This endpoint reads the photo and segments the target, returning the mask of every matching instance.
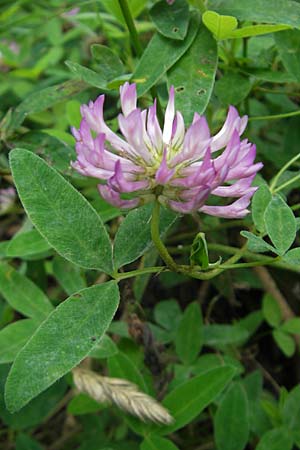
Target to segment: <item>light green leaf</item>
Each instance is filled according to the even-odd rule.
[[[289,25],[298,28],[299,26],[300,4],[295,1],[283,0],[272,0],[272,7],[270,7],[270,0],[251,0],[251,2],[242,2],[239,0],[214,0],[210,7],[215,10],[220,14],[231,15],[242,21],[251,21],[260,23],[269,23]]]
[[[91,52],[94,60],[99,64],[97,69],[97,73],[100,77],[108,82],[120,76],[124,73],[124,67],[120,59],[117,54],[112,51],[109,47],[99,44],[93,44],[91,47]]]
[[[299,317],[295,317],[290,319],[284,322],[284,324],[279,328],[283,331],[289,333],[296,334],[300,334],[300,319]]]
[[[248,240],[247,247],[250,251],[258,253],[269,252],[273,252],[277,253],[276,249],[272,246],[263,240],[261,237],[257,236],[250,232],[246,231],[241,231],[241,233],[240,234]]]
[[[28,114],[40,112],[50,107],[56,103],[61,102],[72,97],[87,88],[87,84],[77,80],[69,80],[69,81],[34,92],[30,94],[14,109],[9,127],[9,132],[20,126],[25,118]]]
[[[170,299],[166,300],[160,302],[155,305],[154,312],[154,316],[156,323],[164,328],[169,331],[176,330],[180,322],[182,317],[182,313],[179,305],[177,300]]]
[[[214,401],[216,397],[220,394],[236,373],[234,368],[226,366],[208,371],[189,380],[183,383],[164,398],[163,403],[175,420],[174,424],[164,427],[160,427],[158,431],[161,434],[168,434],[183,427],[190,422],[206,408],[210,404]]]
[[[116,269],[135,260],[144,254],[152,244],[150,224],[152,214],[153,204],[151,203],[129,212],[117,231],[114,244],[114,261]],[[170,210],[162,208],[160,212],[160,230],[162,236],[177,218],[177,214]]]
[[[214,429],[215,440],[218,450],[243,450],[247,443],[249,435],[249,420],[248,401],[245,389],[243,387],[239,382],[231,386],[222,399],[219,405],[216,415],[215,414]]]
[[[118,0],[101,0],[101,2],[106,10],[114,16],[120,23],[125,24],[123,15]],[[134,18],[138,16],[141,13],[145,6],[147,2],[147,0],[130,0],[130,2],[128,2],[129,8],[131,13]]]
[[[90,357],[102,359],[103,358],[109,358],[117,354],[119,350],[117,346],[114,342],[108,335],[104,335],[100,341],[93,348],[89,354]]]
[[[197,302],[192,302],[185,310],[178,328],[175,340],[176,352],[177,354],[184,363],[185,364],[192,364],[196,359],[202,347],[203,343],[203,323],[201,310]]]
[[[53,260],[52,267],[54,276],[58,281],[66,293],[70,295],[86,287],[86,282],[81,272],[80,267],[76,266],[60,256],[56,256]]]
[[[286,69],[299,83],[300,80],[300,63],[299,59],[300,41],[300,30],[289,30],[275,34],[275,42],[278,48],[279,54]]]
[[[266,230],[273,244],[277,250],[279,255],[283,255],[290,247],[294,241],[296,236],[296,221],[294,215],[292,211],[289,207],[279,195],[275,195],[270,202],[265,212],[265,217],[264,215]]]
[[[39,287],[34,284],[30,279],[16,271],[13,267],[5,263],[0,263],[0,292],[9,304],[15,309],[24,315],[38,320],[40,321],[45,319],[53,309],[53,307],[49,300]]]
[[[187,50],[192,43],[197,33],[199,24],[199,18],[198,14],[193,14],[191,17],[188,31],[185,39],[181,41],[177,41],[166,38],[158,33],[154,35],[144,52],[132,76],[132,81],[137,82],[137,90],[138,96],[140,96],[147,92],[151,87],[157,83],[160,79],[179,59]]]
[[[127,355],[121,352],[118,353],[118,354],[108,359],[109,374],[113,377],[122,378],[130,381],[138,386],[143,392],[148,393],[148,389],[142,376],[138,369],[133,362],[129,359]]]
[[[262,309],[265,320],[267,321],[270,326],[274,327],[278,327],[280,324],[282,320],[282,313],[277,301],[275,300],[271,294],[267,293],[263,296],[263,302]]]
[[[238,22],[236,18],[232,16],[219,15],[219,14],[213,11],[205,11],[202,17],[203,22],[206,27],[211,31],[218,40],[227,38],[227,36],[231,34],[233,30],[237,29]]]
[[[195,112],[202,114],[205,110],[211,96],[214,83],[217,64],[217,46],[215,40],[204,26],[200,25],[196,38],[188,50],[172,68],[167,74],[168,80],[168,85],[174,85],[176,94],[176,107],[183,115],[187,125],[191,123]]]
[[[47,251],[52,247],[49,244],[41,235],[37,230],[34,229],[15,235],[8,245],[6,253],[8,257],[24,257],[38,254]]]
[[[279,428],[275,428],[266,432],[262,437],[256,447],[256,450],[291,450],[293,446],[293,441],[288,429],[285,427],[281,427]]]
[[[107,89],[106,87],[107,83],[106,79],[104,79],[102,75],[92,70],[77,63],[67,60],[65,63],[74,75],[80,80],[81,80],[89,85],[99,88],[102,91],[106,93]]]
[[[30,219],[40,233],[55,250],[68,260],[82,267],[99,269],[109,273],[112,271],[112,253],[111,244],[105,228],[99,216],[83,196],[58,173],[39,157],[24,149],[15,149],[10,154],[10,162],[15,183],[21,200]]]
[[[142,443],[140,448],[142,449],[140,450],[179,450],[177,446],[171,441],[156,435],[148,435]]]
[[[276,329],[272,331],[272,333],[273,337],[276,342],[278,346],[282,351],[286,357],[290,357],[293,356],[294,352],[295,352],[296,348],[295,340],[291,336],[280,329]]]
[[[223,77],[216,82],[215,87],[215,92],[221,103],[226,106],[233,105],[237,105],[247,97],[251,89],[251,84],[249,79],[237,73],[226,73]]]
[[[98,402],[87,395],[82,393],[79,394],[72,398],[68,405],[67,409],[68,413],[69,413],[76,416],[79,415],[94,413],[102,409],[103,409],[103,405],[99,404]]]
[[[168,38],[182,40],[185,38],[187,32],[189,21],[189,8],[188,3],[184,0],[176,0],[173,4],[169,5],[165,0],[162,0],[154,4],[154,5],[150,10],[150,16],[158,31],[163,35]]]
[[[249,336],[249,332],[244,328],[238,324],[234,325],[220,324],[214,324],[210,325],[205,325],[203,331],[204,329],[204,345],[212,347],[223,348],[228,345],[239,345],[245,341]]]
[[[284,255],[283,260],[289,264],[296,265],[300,265],[300,248],[294,248],[290,250]]]
[[[252,208],[251,210],[254,223],[258,231],[264,233],[265,231],[264,214],[266,209],[272,198],[271,193],[267,185],[261,185],[254,195],[252,201]]]
[[[36,330],[39,324],[38,322],[30,319],[25,319],[23,320],[19,320],[8,325],[4,328],[0,330],[0,364],[11,362],[13,361],[18,353]]]
[[[112,281],[85,289],[70,297],[56,308],[42,324],[18,355],[12,367],[6,382],[6,404],[9,411],[13,412],[18,410],[77,365],[91,350],[102,337],[111,322],[117,308],[119,299],[118,286]]]
[[[226,37],[227,39],[238,38],[242,38],[262,35],[271,33],[275,33],[279,32],[283,30],[286,30],[292,28],[288,25],[270,25],[262,24],[264,25],[258,24],[260,25],[255,25],[247,26],[237,29],[233,31]]]

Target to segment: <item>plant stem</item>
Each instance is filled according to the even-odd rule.
[[[134,22],[129,6],[127,0],[118,0],[122,13],[132,40],[132,44],[135,50],[137,56],[141,56],[143,52],[143,49],[141,45],[139,40],[137,31]]]
[[[178,271],[178,267],[162,241],[160,238],[159,219],[160,221],[160,203],[156,200],[153,208],[151,222],[151,234],[152,240],[159,254],[168,267],[172,270],[176,272]]]
[[[298,175],[292,178],[281,185],[275,189],[273,189],[273,193],[274,193],[278,192],[286,187],[291,184],[300,179],[300,174],[298,174]]]
[[[300,158],[300,153],[299,153],[284,165],[279,171],[273,179],[270,185],[270,190],[274,192],[274,187],[275,189],[276,184],[280,177],[287,169],[289,167]]]
[[[114,274],[114,278],[117,282],[118,281],[129,278],[146,274],[153,273],[160,273],[164,271],[168,271],[168,269],[164,266],[159,266],[155,267],[148,267],[141,269],[134,270],[129,272],[122,273],[118,273]]]
[[[250,121],[263,120],[274,120],[291,117],[295,116],[300,115],[300,110],[298,111],[297,111],[286,113],[279,114],[275,115],[259,116],[250,117],[249,120]]]

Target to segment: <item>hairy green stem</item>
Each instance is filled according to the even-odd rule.
[[[298,174],[298,175],[292,178],[281,185],[275,189],[273,189],[273,193],[274,193],[278,192],[291,184],[300,179],[300,174]]]
[[[160,216],[160,203],[156,200],[153,208],[151,222],[151,234],[152,240],[159,254],[168,267],[172,270],[176,272],[178,271],[178,267],[162,241],[160,237],[160,230],[159,226]]]
[[[126,279],[137,276],[139,276],[151,273],[160,273],[166,271],[168,271],[168,268],[164,266],[159,266],[155,267],[148,267],[141,269],[139,269],[123,273],[115,273],[113,277],[116,281],[120,281]]]

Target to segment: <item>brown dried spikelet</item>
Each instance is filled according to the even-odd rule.
[[[167,410],[162,406],[153,398],[146,394],[140,391],[136,385],[124,379],[105,377],[85,369],[77,368],[73,370],[73,377],[76,388],[81,392],[87,393],[92,398],[101,403],[108,403],[112,404],[144,421],[148,420],[160,424],[167,425],[173,422],[174,420]]]

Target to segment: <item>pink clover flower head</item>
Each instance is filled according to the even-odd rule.
[[[115,133],[106,125],[103,115],[104,95],[100,95],[95,101],[81,107],[82,120],[79,129],[72,129],[76,142],[77,159],[72,164],[73,168],[83,175],[100,179],[99,192],[106,201],[119,208],[131,209],[157,198],[163,204],[180,213],[186,214],[198,211],[215,216],[229,218],[242,218],[249,212],[247,208],[257,187],[250,187],[256,174],[262,167],[262,163],[254,163],[257,147],[241,137],[247,124],[247,116],[240,117],[236,109],[230,105],[225,123],[217,134],[212,137],[205,117],[195,113],[192,125],[186,131],[182,114],[175,110],[175,89],[171,87],[162,129],[156,114],[156,102],[146,110],[137,107],[136,84],[125,83],[120,89],[120,94],[122,114],[118,115],[118,124],[123,137]],[[215,197],[234,198],[234,202],[219,206],[207,204],[208,199]]]

